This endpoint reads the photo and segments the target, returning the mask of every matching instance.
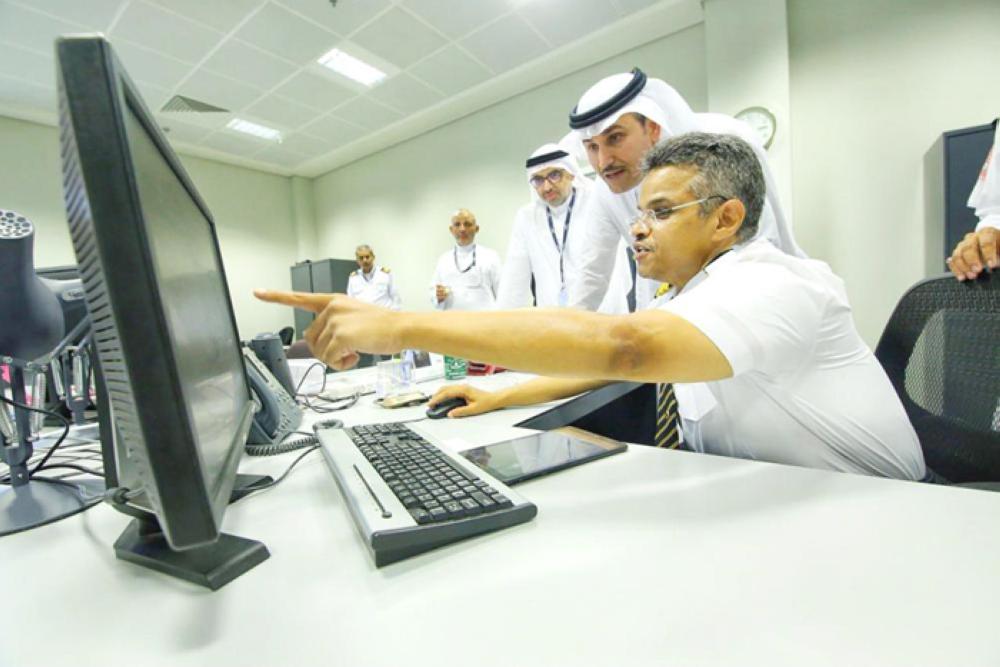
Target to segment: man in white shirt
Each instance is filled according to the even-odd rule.
[[[585,92],[569,116],[570,126],[583,145],[589,161],[600,177],[590,204],[581,214],[579,236],[582,252],[573,259],[569,306],[596,310],[607,288],[614,263],[613,251],[619,238],[630,241],[629,225],[635,216],[643,155],[660,139],[692,131],[733,134],[749,142],[761,163],[767,186],[767,199],[759,227],[759,235],[772,241],[778,248],[795,256],[805,256],[795,243],[789,222],[780,204],[764,151],[753,131],[744,123],[723,114],[694,113],[678,92],[660,79],[649,78],[637,68],[630,73],[606,77]],[[640,308],[648,304],[660,286],[656,281],[639,278],[636,282],[636,305]]]
[[[501,278],[497,307],[501,309],[519,308],[532,305],[531,286],[533,280],[535,303],[538,307],[565,307],[568,300],[567,267],[572,261],[568,256],[580,247],[573,243],[576,228],[572,222],[586,206],[594,184],[580,173],[572,156],[556,144],[549,143],[542,146],[532,153],[525,165],[532,202],[520,208],[516,215]],[[620,242],[610,286],[597,312],[612,313],[628,312],[626,296],[632,285],[624,243]]]
[[[430,289],[432,304],[439,310],[488,310],[495,306],[502,268],[499,255],[491,249],[476,243],[475,238],[480,228],[473,213],[465,208],[456,211],[451,218],[449,230],[455,240],[455,246],[440,256],[435,269]]]
[[[348,296],[371,304],[388,308],[394,310],[399,310],[401,306],[401,298],[395,287],[390,270],[375,263],[375,255],[370,245],[359,245],[356,250],[356,260],[360,268],[351,273],[348,280],[347,292]]]
[[[968,199],[968,206],[974,208],[979,221],[974,232],[970,232],[957,246],[947,261],[950,269],[959,281],[975,279],[984,268],[991,271],[1000,267],[1000,123],[994,121],[994,142],[987,156],[975,185]]]
[[[468,400],[468,406],[451,409],[450,416],[464,416],[508,406],[548,401],[600,387],[614,380],[672,383],[685,441],[695,451],[819,468],[913,480],[924,479],[926,470],[918,439],[886,374],[856,331],[842,281],[823,262],[791,256],[756,236],[765,197],[764,177],[757,157],[745,141],[730,135],[691,133],[667,139],[648,153],[639,201],[641,212],[632,227],[638,274],[675,286],[645,311],[615,317],[572,310],[496,311],[486,316],[459,312],[433,319],[419,313],[390,313],[334,295],[259,293],[260,298],[319,311],[316,324],[306,335],[317,356],[336,367],[352,362],[355,349],[388,352],[411,347],[485,360],[512,368],[550,375],[493,394],[462,386],[442,388],[430,403],[458,395]]]

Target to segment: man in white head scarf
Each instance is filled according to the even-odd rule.
[[[790,224],[779,203],[774,180],[767,163],[766,154],[757,137],[745,123],[721,114],[695,114],[677,91],[661,80],[649,78],[637,68],[631,72],[606,77],[585,92],[569,116],[572,133],[583,143],[588,159],[601,178],[586,210],[581,212],[578,242],[582,243],[581,252],[574,255],[571,267],[569,305],[594,311],[603,299],[615,261],[612,251],[620,238],[630,242],[629,227],[637,212],[641,160],[647,151],[661,139],[693,131],[736,135],[751,144],[762,166],[766,184],[767,196],[757,238],[766,238],[785,253],[805,257],[792,236]],[[647,279],[636,278],[636,305],[640,308],[651,301],[660,285]]]
[[[586,205],[594,184],[580,173],[574,158],[557,144],[548,143],[535,150],[526,162],[526,176],[531,192],[532,202],[520,208],[516,215],[503,269],[497,303],[500,309],[520,308],[531,305],[531,285],[534,281],[535,303],[538,307],[566,307],[568,299],[567,264],[571,261],[568,255],[580,246],[571,242],[575,232],[574,218]],[[627,313],[626,297],[631,285],[624,242],[619,242],[610,285],[597,311],[608,313]]]
[[[947,260],[949,268],[960,281],[975,279],[984,270],[995,270],[1000,267],[1000,124],[994,120],[994,142],[987,156],[975,185],[966,204],[974,209],[979,221],[974,232],[970,232],[955,248],[951,257]]]

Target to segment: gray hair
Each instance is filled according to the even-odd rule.
[[[762,168],[752,147],[745,140],[732,135],[692,132],[664,139],[646,153],[642,166],[644,176],[653,170],[669,166],[688,166],[696,168],[698,173],[691,181],[689,187],[697,199],[719,195],[731,199],[740,199],[746,210],[745,218],[737,235],[737,242],[743,242],[756,235],[766,190]],[[700,204],[703,214],[708,214],[721,203],[714,199]]]
[[[357,246],[356,249],[355,254],[362,251],[366,250],[372,254],[374,256],[374,252],[370,245],[364,244]]]

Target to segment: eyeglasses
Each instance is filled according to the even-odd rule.
[[[711,195],[700,199],[680,204],[670,207],[664,207],[644,210],[635,218],[634,223],[649,227],[653,226],[655,223],[666,222],[674,212],[688,207],[704,203],[713,199],[721,199],[726,200],[730,198],[722,195]]]
[[[557,169],[544,176],[540,175],[536,175],[530,178],[529,182],[533,187],[538,188],[542,187],[546,181],[554,185],[559,183],[563,177],[563,171]]]

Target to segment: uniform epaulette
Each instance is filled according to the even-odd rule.
[[[355,276],[358,274],[358,270],[354,270],[356,271],[352,271],[349,275],[351,277]]]
[[[655,293],[655,298],[659,298],[665,294],[670,290],[672,286],[668,283],[662,283]]]
[[[390,269],[386,267],[381,267],[381,270],[386,273],[390,273]]]

